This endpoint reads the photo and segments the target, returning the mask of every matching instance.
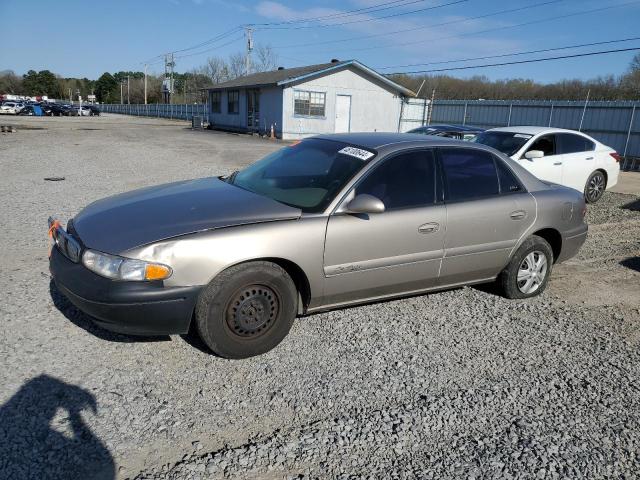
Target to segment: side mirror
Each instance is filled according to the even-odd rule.
[[[544,157],[544,152],[540,150],[530,150],[525,153],[525,158],[531,160]]]
[[[379,199],[374,196],[367,194],[361,194],[357,196],[347,204],[347,213],[370,214],[381,213],[385,211],[384,203]]]

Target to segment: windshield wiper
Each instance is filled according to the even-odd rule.
[[[236,170],[228,176],[225,180],[227,183],[232,184],[233,184],[236,177],[239,172],[239,170]]]

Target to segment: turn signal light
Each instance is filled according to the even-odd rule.
[[[170,268],[166,266],[158,264],[147,264],[145,271],[145,280],[162,280],[168,278],[172,273]]]

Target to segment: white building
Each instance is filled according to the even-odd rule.
[[[380,131],[397,131],[401,112],[401,98],[416,96],[413,92],[399,85],[355,60],[341,61],[333,60],[331,63],[263,72],[240,77],[208,88],[209,108],[208,119],[213,128],[245,132],[254,131],[268,134],[272,127],[279,138],[294,139],[312,135],[330,133]]]

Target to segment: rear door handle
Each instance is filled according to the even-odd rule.
[[[515,211],[510,214],[510,218],[514,220],[518,220],[522,219],[526,217],[526,211],[520,210],[516,211]]]
[[[562,165],[562,162],[554,162],[554,164],[552,164],[557,166],[558,165]]]
[[[586,160],[592,160],[595,158],[592,156],[590,157],[586,157]]]
[[[427,223],[422,225],[418,228],[418,232],[423,234],[434,233],[438,231],[439,229],[439,224],[435,222],[430,222],[432,223]]]

